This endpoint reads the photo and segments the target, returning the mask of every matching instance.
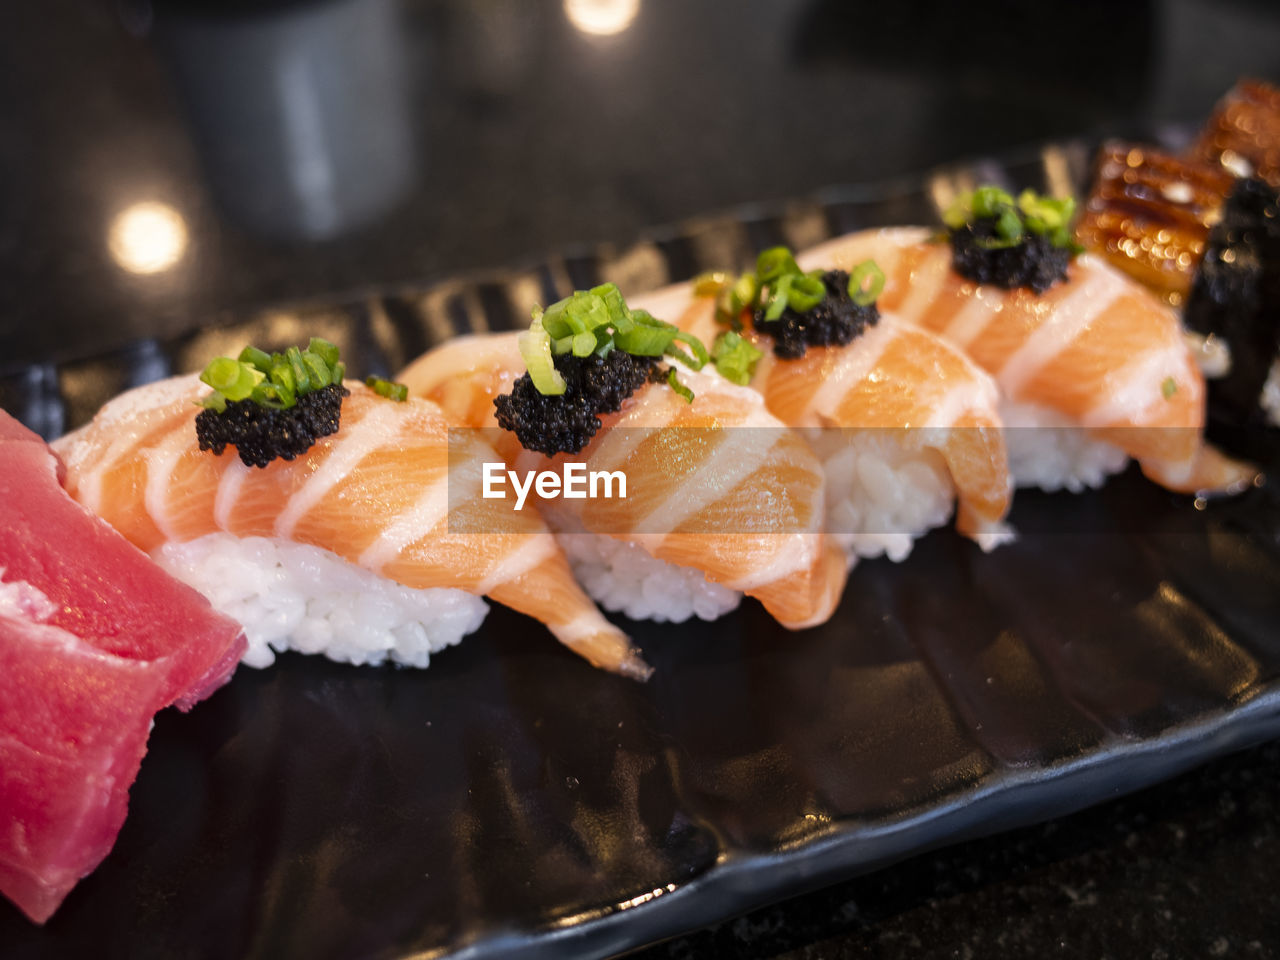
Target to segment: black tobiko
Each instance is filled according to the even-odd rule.
[[[538,392],[528,372],[516,380],[510,393],[497,397],[494,402],[499,426],[515,433],[523,448],[553,456],[559,452],[576,453],[585,447],[602,425],[598,415],[616,412],[627,398],[646,382],[665,380],[668,370],[653,357],[638,356],[615,349],[603,356],[577,357],[569,353],[554,356],[554,367],[565,380],[566,388],[562,394],[549,395]]]
[[[820,276],[827,294],[818,304],[801,313],[788,305],[776,320],[766,320],[766,308],[762,306],[753,313],[753,326],[758,332],[772,337],[774,354],[782,359],[796,359],[804,356],[809,346],[845,346],[879,320],[880,314],[874,302],[865,305],[857,304],[849,294],[850,273],[843,270],[830,270]]]
[[[1057,282],[1066,278],[1067,269],[1074,252],[1071,248],[1055,246],[1050,236],[1028,233],[1018,243],[1008,246],[991,246],[1000,242],[995,218],[982,218],[950,230],[953,250],[953,267],[958,274],[978,283],[995,285],[1008,289],[1027,287],[1041,295]]]
[[[298,397],[295,405],[286,409],[275,409],[250,399],[226,402],[224,410],[205,409],[195,417],[199,449],[221,455],[228,445],[234,446],[241,460],[248,466],[264,467],[275,459],[293,460],[308,450],[320,439],[339,430],[342,401],[350,392],[338,382]]]

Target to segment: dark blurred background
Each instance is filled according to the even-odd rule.
[[[0,4],[0,371],[96,354],[140,337],[170,337],[240,312],[517,263],[571,247],[632,240],[646,229],[690,216],[845,185],[912,179],[933,166],[1059,139],[1117,134],[1175,140],[1195,128],[1239,75],[1280,81],[1280,4],[1258,0],[1153,0],[1059,4],[932,0],[338,0],[319,2],[41,0]],[[1280,956],[1274,909],[1278,804],[1274,746],[1245,753],[1115,805],[931,856],[651,949],[653,959],[698,956],[1249,956]]]
[[[505,264],[579,244],[630,240],[647,227],[739,204],[914,174],[941,163],[1068,136],[1154,132],[1197,123],[1239,74],[1276,75],[1280,9],[1271,2],[1184,0],[1073,3],[798,0],[335,0],[326,2],[46,0],[4,4],[0,16],[0,366],[83,356],[140,336],[173,335],[227,312]]]

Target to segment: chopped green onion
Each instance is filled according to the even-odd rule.
[[[255,403],[261,406],[279,410],[286,409],[296,404],[296,397],[286,402],[275,385],[267,381],[255,388],[250,398]]]
[[[954,230],[964,227],[973,217],[972,194],[966,193],[956,198],[942,215],[942,220],[947,227]]]
[[[807,273],[794,276],[791,280],[788,304],[792,309],[803,313],[817,306],[828,294],[820,272]]]
[[[758,361],[764,354],[751,342],[734,331],[725,331],[718,336],[713,346],[712,354],[716,368],[720,374],[730,381],[740,385],[747,385],[750,381]]]
[[[309,374],[313,389],[322,389],[331,383],[331,369],[326,362],[314,353],[307,351],[301,355]]]
[[[610,322],[610,316],[608,306],[600,296],[590,292],[578,292],[571,297],[565,311],[569,324],[575,333],[589,332]]]
[[[744,273],[734,284],[731,288],[731,298],[736,303],[739,313],[743,308],[756,306],[760,290],[760,284],[756,277],[749,273]]]
[[[1020,242],[1023,236],[1023,223],[1017,212],[1012,208],[1006,208],[998,216],[995,227],[997,234],[1004,239],[1013,243]]]
[[[1004,209],[1014,204],[1013,198],[1007,191],[991,185],[979,187],[973,191],[971,206],[974,216],[981,218],[996,217]]]
[[[1161,390],[1165,400],[1170,400],[1177,391],[1178,387],[1176,379],[1171,376],[1163,381]]]
[[[543,312],[535,306],[533,323],[529,329],[518,336],[518,347],[535,388],[543,395],[561,395],[567,390],[567,383],[554,365],[551,349],[551,339],[543,326]]]
[[[566,299],[551,305],[542,315],[541,325],[550,338],[557,341],[572,337],[575,332],[569,324],[565,316]]]
[[[608,282],[587,291],[577,291],[543,311],[535,307],[531,328],[520,335],[519,346],[535,388],[544,395],[562,395],[568,384],[554,367],[554,357],[572,353],[575,357],[606,356],[617,348],[634,356],[655,357],[668,356],[697,370],[710,361],[706,348],[698,338],[680,331],[674,325],[655,318],[645,310],[630,310],[616,285]]]
[[[265,374],[270,372],[272,365],[272,357],[264,351],[251,346],[245,346],[238,358],[243,363],[248,363]]]
[[[885,287],[886,276],[874,261],[869,259],[858,264],[851,273],[847,288],[850,298],[859,306],[868,306],[876,302]]]
[[[671,341],[664,353],[694,370],[700,370],[709,362],[710,358],[705,346],[700,339],[693,335],[682,331],[675,330]],[[675,346],[676,342],[685,343],[693,353],[692,357]]]
[[[700,297],[717,295],[732,284],[732,275],[723,271],[711,271],[699,275],[692,280],[694,296]]]
[[[672,390],[674,391],[688,403],[692,403],[695,396],[692,390],[678,380],[675,369],[669,369],[668,374],[667,381]]]
[[[798,267],[790,250],[784,246],[777,246],[766,250],[760,253],[757,259],[756,276],[759,282],[763,284],[770,283],[784,276],[801,272]]]
[[[296,401],[297,392],[296,383],[290,365],[283,363],[278,363],[272,367],[270,375],[271,381],[280,400],[288,406],[292,406]]]
[[[291,369],[296,383],[297,392],[301,395],[311,392],[312,388],[311,377],[299,348],[291,345],[285,352],[285,358]]]
[[[377,376],[369,376],[366,380],[366,385],[379,395],[397,402],[405,402],[408,397],[408,388],[405,384],[391,381]]]
[[[1028,233],[1047,237],[1053,246],[1077,253],[1082,249],[1074,241],[1070,225],[1075,215],[1076,203],[1072,197],[1053,198],[1040,195],[1029,189],[1023,190],[1016,199],[1008,192],[995,186],[986,185],[958,196],[942,215],[943,222],[951,230],[958,230],[978,219],[995,220],[995,237],[978,238],[977,244],[984,249],[1006,249],[1022,243]]]
[[[227,402],[249,400],[261,406],[277,409],[287,409],[295,405],[300,397],[342,382],[346,366],[339,360],[339,350],[334,344],[320,338],[312,338],[306,351],[294,346],[281,353],[268,353],[251,345],[244,348],[236,361],[223,357],[210,363],[202,377],[216,392],[201,402],[208,409],[225,411]]]
[[[659,327],[638,323],[631,331],[614,335],[613,341],[618,348],[631,355],[656,357],[664,354],[674,338],[675,328],[671,326]]]
[[[611,321],[625,316],[626,312],[625,303],[618,287],[613,283],[606,283],[593,288],[589,293],[598,298],[604,303],[607,314]]]
[[[238,401],[248,399],[265,376],[261,371],[246,363],[221,356],[210,362],[202,373],[200,379],[213,388],[223,401]]]
[[[339,350],[337,346],[330,342],[321,338],[311,337],[307,351],[317,356],[330,368],[339,361]]]
[[[774,281],[771,286],[771,291],[765,315],[766,321],[774,321],[779,319],[789,304],[793,274],[786,274]]]
[[[744,273],[729,285],[724,286],[717,297],[716,310],[716,321],[736,329],[741,329],[741,314],[746,309],[755,309],[760,292],[760,286],[754,274]]]

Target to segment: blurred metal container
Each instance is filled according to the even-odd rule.
[[[404,52],[398,27],[398,0],[330,0],[246,10],[244,5],[155,5],[154,35],[171,62],[216,200],[230,218],[256,233],[279,239],[325,240],[383,216],[411,188],[417,166],[417,151],[409,121]]]

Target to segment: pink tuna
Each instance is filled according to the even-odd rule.
[[[226,681],[246,646],[239,624],[215,613],[200,595],[167,575],[115,531],[74,502],[60,487],[60,464],[42,440],[0,412],[0,684],[0,890],[37,923],[47,919],[78,880],[96,867],[112,846],[125,817],[129,786],[137,775],[154,712],[172,703],[186,709]]]

